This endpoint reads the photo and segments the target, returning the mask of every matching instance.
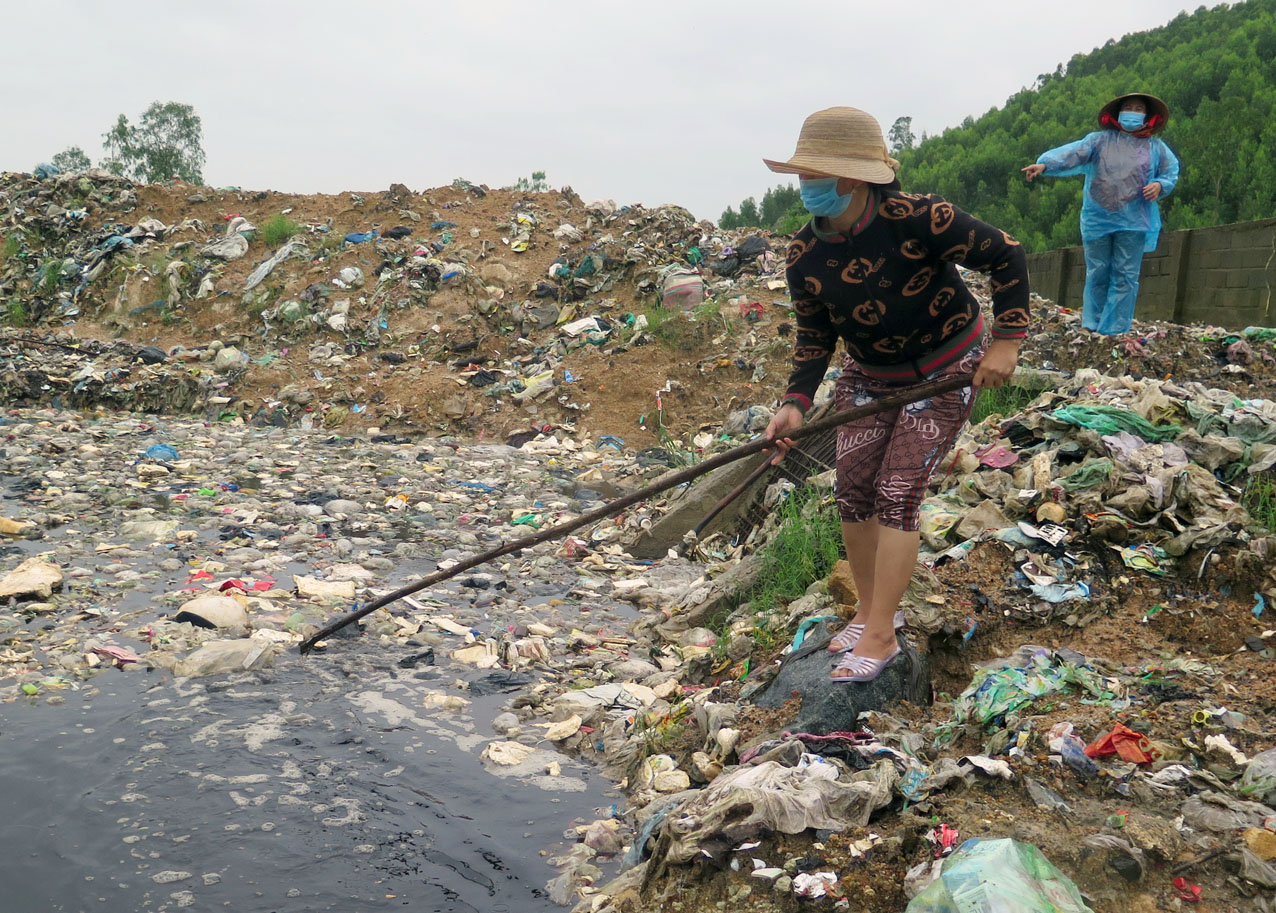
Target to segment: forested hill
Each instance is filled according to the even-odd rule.
[[[1172,109],[1169,127],[1160,134],[1182,161],[1179,187],[1161,206],[1168,230],[1276,217],[1276,0],[1250,0],[1180,15],[1165,26],[1126,36],[1090,53],[1078,55],[996,109],[897,153],[902,163],[900,177],[905,190],[937,193],[1019,238],[1032,251],[1078,244],[1082,178],[1042,178],[1028,185],[1019,171],[1045,151],[1099,129],[1096,118],[1101,105],[1119,94],[1142,91],[1162,97]]]

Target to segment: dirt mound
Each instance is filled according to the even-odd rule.
[[[687,451],[703,448],[733,410],[774,401],[786,381],[793,319],[783,281],[783,239],[752,231],[726,232],[674,205],[650,208],[583,201],[570,190],[526,194],[460,183],[416,193],[397,183],[385,191],[312,196],[170,184],[137,186],[99,170],[38,180],[25,174],[0,174],[0,307],[12,327],[7,358],[40,366],[51,342],[77,350],[78,369],[105,376],[113,369],[80,341],[119,341],[162,349],[168,358],[148,370],[188,391],[175,398],[104,396],[99,404],[148,411],[204,410],[217,417],[283,425],[304,420],[346,430],[373,428],[502,438],[533,428],[566,426],[587,436],[613,435],[635,448],[669,443]],[[1271,341],[1217,328],[1138,323],[1132,335],[1116,340],[1083,332],[1076,315],[1039,300],[1024,365],[1200,380],[1247,396],[1271,394],[1276,385]],[[63,372],[4,384],[5,402],[95,404],[91,387],[67,400]],[[662,308],[662,283],[672,269],[694,287],[688,307]]]

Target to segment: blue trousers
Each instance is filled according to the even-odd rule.
[[[1140,231],[1119,231],[1084,243],[1086,278],[1084,290],[1083,325],[1086,329],[1108,335],[1122,334],[1129,330],[1134,316],[1145,237],[1145,233]]]

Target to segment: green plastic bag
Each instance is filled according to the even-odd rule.
[[[1172,440],[1182,434],[1183,428],[1176,424],[1154,425],[1132,410],[1111,406],[1101,406],[1069,405],[1056,410],[1050,416],[1056,420],[1097,431],[1105,435],[1127,431],[1150,443],[1157,443]]]
[[[973,838],[962,844],[944,863],[940,875],[908,904],[905,913],[1094,913],[1083,900],[1076,885],[1053,865],[1037,847],[1011,839],[988,840]]]
[[[1094,458],[1087,460],[1076,467],[1070,474],[1059,481],[1060,486],[1067,491],[1072,492],[1092,488],[1107,482],[1111,475],[1115,465],[1112,460],[1105,458]]]
[[[940,726],[936,734],[936,744],[943,746],[971,720],[985,727],[999,723],[1008,713],[1017,712],[1037,700],[1075,688],[1087,693],[1098,702],[1109,701],[1115,696],[1109,692],[1101,674],[1084,663],[1084,658],[1077,655],[1070,657],[1039,648],[1019,660],[1020,664],[980,669],[954,704],[954,720]],[[1032,648],[1024,647],[1022,651],[1026,653]]]

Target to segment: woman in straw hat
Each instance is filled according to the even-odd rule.
[[[1003,385],[1012,374],[1029,321],[1027,260],[1019,244],[1003,232],[968,215],[938,196],[903,193],[894,177],[899,164],[888,155],[879,124],[868,113],[846,106],[817,111],[804,122],[794,155],[785,162],[764,160],[773,171],[799,175],[802,201],[813,218],[796,235],[787,253],[787,279],[797,319],[793,374],[766,436],[776,444],[778,463],[792,443],[786,436],[801,426],[840,337],[847,353],[833,393],[840,410],[949,374],[974,372],[974,387]],[[898,608],[914,569],[919,547],[919,510],[930,478],[968,418],[975,394],[968,387],[840,427],[836,447],[836,495],[846,552],[859,596],[856,617],[829,643],[830,652],[845,654],[831,673],[835,681],[870,682],[901,653],[896,631],[904,623]],[[991,273],[993,318],[987,330],[977,301],[958,275],[957,264]]]
[[[1040,175],[1055,177],[1085,174],[1081,222],[1086,270],[1082,325],[1087,330],[1110,335],[1128,332],[1133,320],[1143,254],[1156,248],[1162,222],[1156,200],[1172,192],[1179,174],[1179,161],[1163,141],[1155,136],[1169,121],[1169,108],[1161,99],[1145,94],[1129,94],[1116,97],[1101,108],[1098,119],[1104,129],[1088,134],[1084,139],[1044,152],[1035,163],[1022,169],[1029,182]]]

